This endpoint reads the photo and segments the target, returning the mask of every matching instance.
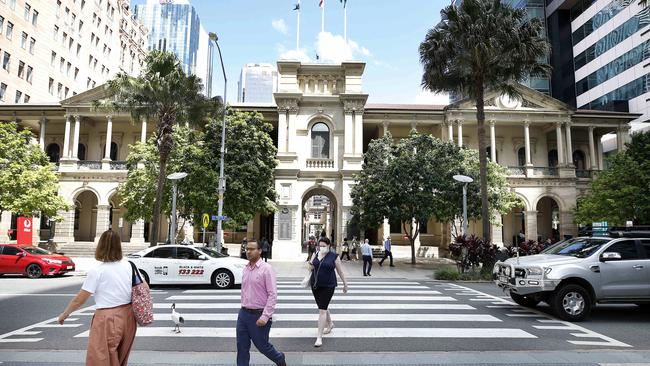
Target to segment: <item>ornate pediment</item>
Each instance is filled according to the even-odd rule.
[[[484,105],[486,110],[510,110],[517,111],[538,110],[562,112],[570,112],[576,109],[558,100],[540,92],[517,83],[514,87],[520,96],[512,98],[506,95],[502,95],[495,91],[486,91],[484,99]],[[463,109],[475,109],[475,101],[469,98],[466,98],[455,103],[450,104],[446,110]]]

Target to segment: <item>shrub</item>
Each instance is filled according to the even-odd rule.
[[[495,262],[495,258],[498,251],[498,247],[474,235],[468,236],[457,236],[454,242],[450,244],[449,248],[452,259],[456,260],[458,272],[463,273],[471,269],[476,269],[482,266],[482,271],[491,273],[492,267]]]
[[[519,244],[517,247],[511,246],[506,249],[510,258],[516,256],[518,250],[520,256],[533,255],[538,254],[545,249],[544,244],[533,240],[529,240]]]
[[[453,268],[444,268],[435,271],[434,276],[435,280],[456,281],[490,281],[492,278],[491,272],[486,274],[484,271],[476,272],[478,271],[470,271],[463,273],[459,273],[457,269]]]
[[[434,272],[434,275],[435,279],[440,280],[456,281],[460,279],[460,274],[456,269],[452,268],[445,268],[441,269]]]

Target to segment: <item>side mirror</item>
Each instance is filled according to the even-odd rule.
[[[207,255],[200,255],[199,258],[201,260],[207,260],[209,259]]]
[[[601,262],[614,261],[621,260],[622,258],[622,256],[617,252],[606,252],[602,254],[600,258]]]
[[[23,257],[27,256],[27,253],[25,252],[21,252],[17,253],[18,258],[19,257]]]

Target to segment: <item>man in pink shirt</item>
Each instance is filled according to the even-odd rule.
[[[250,263],[244,268],[241,289],[241,308],[239,312],[236,329],[237,341],[237,366],[249,366],[251,339],[258,350],[277,365],[286,365],[284,354],[276,350],[269,342],[269,334],[272,323],[272,316],[274,312],[277,300],[277,289],[275,272],[269,264],[260,260],[262,252],[261,245],[254,238],[246,244],[246,253]]]

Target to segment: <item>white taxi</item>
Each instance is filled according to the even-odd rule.
[[[146,282],[153,285],[158,284],[210,284],[220,289],[231,288],[237,284],[241,285],[243,270],[249,261],[243,259],[224,255],[209,247],[182,245],[163,245],[153,247],[128,255],[127,258],[135,264]]]

